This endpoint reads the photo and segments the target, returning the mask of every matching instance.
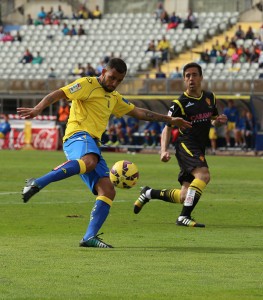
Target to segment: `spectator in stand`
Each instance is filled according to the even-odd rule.
[[[167,11],[165,10],[164,10],[161,15],[160,18],[161,23],[164,24],[168,24],[169,22],[169,15]]]
[[[158,4],[157,8],[154,13],[156,20],[160,19],[162,14],[164,11],[163,3],[161,2],[159,3]]]
[[[77,14],[77,18],[80,19],[87,19],[91,17],[91,15],[89,11],[86,7],[85,5],[82,5],[79,10]]]
[[[16,41],[21,42],[23,38],[22,37],[19,31],[17,31],[15,37],[14,36],[14,41]]]
[[[71,75],[80,77],[84,77],[85,75],[85,69],[82,65],[81,63],[78,63],[76,67],[72,70]]]
[[[40,52],[38,51],[36,56],[33,58],[32,63],[33,64],[42,64],[42,63],[44,59],[40,54]]]
[[[88,76],[94,76],[96,75],[96,71],[95,70],[91,64],[92,63],[87,63],[87,65],[85,71],[85,75]]]
[[[149,42],[148,47],[145,52],[152,52],[151,63],[153,68],[155,68],[158,63],[159,57],[156,53],[156,49],[155,40],[153,39]]]
[[[80,24],[78,30],[77,34],[80,36],[81,35],[85,35],[85,31],[82,24]]]
[[[169,19],[167,27],[167,30],[171,29],[175,29],[178,25],[180,22],[181,24],[181,20],[179,16],[176,16],[175,12],[173,12]]]
[[[217,60],[217,58],[218,52],[221,50],[217,50],[215,45],[212,45],[212,49],[210,51],[209,55],[210,57],[210,61],[212,62],[216,62]]]
[[[242,46],[241,44],[237,49],[237,53],[239,57],[239,62],[242,63],[246,62],[248,61],[248,57],[250,56],[249,50],[244,48],[243,44]]]
[[[220,44],[218,38],[215,42],[214,46],[215,50],[219,51],[222,50],[222,46]]]
[[[222,47],[222,51],[220,51],[217,53],[216,62],[217,63],[225,63],[226,61],[226,56],[227,50],[223,48],[225,47],[223,45]]]
[[[235,146],[238,146],[238,143],[236,133],[236,124],[238,123],[239,119],[239,114],[238,110],[234,104],[234,101],[232,100],[228,100],[227,106],[224,110],[223,114],[227,116],[228,120],[227,124],[225,128],[225,132],[226,146],[229,147],[231,146],[231,133],[233,134],[235,141]]]
[[[14,37],[12,36],[10,32],[6,32],[2,38],[1,41],[4,42],[9,42],[12,41],[10,42],[14,41]]]
[[[239,25],[237,31],[235,33],[235,38],[236,40],[240,39],[244,39],[245,35],[245,32],[243,30],[241,25]]]
[[[4,121],[0,122],[0,149],[2,149],[4,142],[4,140],[6,136],[11,130],[11,126],[9,122],[9,118],[7,114],[2,114],[1,117],[3,120]]]
[[[139,120],[135,118],[131,117],[128,117],[126,124],[127,124],[126,129],[127,136],[128,138],[128,142],[130,145],[134,144],[133,134],[136,132],[138,132],[139,128]]]
[[[38,18],[37,17],[34,21],[34,25],[36,26],[40,25],[44,25],[44,19]]]
[[[153,122],[147,121],[143,130],[144,130],[144,146],[152,146],[154,149],[158,144],[161,131],[161,127],[159,123],[160,122]]]
[[[236,46],[231,42],[227,50],[226,56],[227,62],[230,61],[228,62],[232,62],[232,57],[236,52]]]
[[[156,51],[155,40],[153,39],[149,42],[148,47],[146,51],[147,52],[151,51],[154,52]]]
[[[245,34],[244,38],[246,39],[250,39],[254,40],[255,36],[253,30],[251,26],[249,26],[247,32]]]
[[[188,14],[184,22],[184,28],[190,28],[188,29],[198,28],[197,21],[197,20],[193,13],[191,9],[190,9]]]
[[[20,63],[26,64],[27,63],[31,63],[33,59],[33,55],[32,54],[29,50],[28,47],[25,51],[23,56],[21,60],[20,59]]]
[[[77,31],[76,31],[74,23],[73,25],[72,23],[71,28],[68,33],[68,35],[73,36],[77,35]]]
[[[225,39],[222,45],[222,49],[223,47],[223,45],[226,50],[229,46],[230,45],[229,36],[225,36]]]
[[[45,19],[44,20],[44,25],[49,25],[53,24],[53,21],[52,16],[50,12],[49,11],[46,15]]]
[[[158,65],[157,71],[155,75],[155,78],[158,79],[166,78],[166,74],[162,71],[161,66],[162,65]]]
[[[70,29],[68,27],[67,23],[65,23],[64,22],[62,31],[63,35],[68,35],[70,31]]]
[[[70,111],[70,107],[68,101],[64,99],[61,99],[59,103],[59,107],[57,113],[57,125],[59,125],[60,131],[60,138],[62,139],[65,133],[66,125],[69,117]]]
[[[92,13],[93,20],[94,19],[101,19],[102,17],[102,13],[99,7],[99,5],[96,5],[95,9]]]
[[[38,14],[38,16],[37,14],[38,19],[44,20],[46,18],[47,12],[46,14],[45,9],[42,5],[41,10]]]
[[[231,57],[231,61],[233,65],[239,62],[239,55],[238,57],[237,49],[235,49],[235,51],[232,55]]]
[[[261,51],[258,47],[253,47],[252,50],[251,54],[249,58],[249,62],[252,63],[256,63],[258,62]]]
[[[169,78],[172,79],[178,79],[183,77],[181,71],[180,71],[178,66],[175,67],[175,68],[170,74]]]
[[[58,9],[54,14],[55,18],[56,18],[60,20],[64,19],[64,12],[61,6],[62,5],[58,5]]]
[[[210,54],[208,49],[204,50],[206,51],[193,51],[193,53],[195,53],[200,54],[199,63],[210,63]]]
[[[33,20],[30,14],[28,14],[27,17],[26,24],[29,25],[33,25]]]
[[[168,62],[169,58],[170,48],[170,42],[167,40],[165,35],[163,35],[162,38],[162,40],[160,40],[157,46],[157,49],[156,50],[161,52],[161,59],[162,63],[164,62]]]
[[[57,75],[53,67],[50,67],[50,71],[48,75],[48,78],[56,78],[57,76]]]

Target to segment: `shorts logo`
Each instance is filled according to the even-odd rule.
[[[69,88],[70,93],[73,93],[81,89],[81,87],[80,83],[77,83],[73,85]]]

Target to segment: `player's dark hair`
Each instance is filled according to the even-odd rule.
[[[106,68],[109,69],[116,69],[117,72],[123,74],[121,73],[126,73],[127,71],[127,66],[126,64],[122,59],[118,58],[112,58],[112,60],[111,58],[107,64]]]
[[[186,64],[183,69],[183,78],[185,75],[185,71],[186,73],[187,69],[192,68],[197,68],[200,76],[202,76],[202,70],[201,66],[197,63],[193,62]]]

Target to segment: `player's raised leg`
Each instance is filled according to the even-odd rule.
[[[55,168],[50,172],[41,177],[37,178],[33,178],[26,180],[26,186],[23,188],[22,195],[23,200],[25,203],[28,202],[31,197],[37,193],[46,186],[52,182],[58,181],[72,176],[78,174],[83,174],[87,171],[86,165],[84,161],[80,159],[75,159],[77,160],[70,160],[60,165]]]

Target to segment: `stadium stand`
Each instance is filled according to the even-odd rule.
[[[202,13],[198,18],[199,28],[189,29],[184,29],[184,23],[179,24],[177,28],[167,31],[167,24],[162,24],[149,13],[142,14],[124,13],[116,14],[105,14],[101,20],[99,19],[76,20],[72,19],[63,20],[62,24],[58,25],[22,25],[19,31],[22,38],[22,42],[0,42],[0,52],[1,50],[0,62],[13,62],[8,68],[2,65],[0,70],[3,78],[17,78],[21,79],[30,77],[38,79],[47,78],[50,67],[55,68],[58,78],[64,78],[68,77],[71,69],[78,63],[85,63],[92,62],[94,69],[102,58],[109,55],[113,52],[115,56],[120,56],[127,62],[129,69],[129,75],[133,76],[139,71],[145,71],[150,69],[150,61],[153,53],[146,51],[149,40],[160,40],[165,35],[170,42],[171,46],[171,58],[203,41],[207,38],[227,29],[233,24],[232,18],[236,15],[217,13],[213,19],[211,14],[207,16]],[[22,67],[19,62],[25,48],[30,49],[34,56],[39,52],[44,59],[44,63],[34,67]],[[64,22],[69,27],[75,24],[76,28],[81,24],[87,34],[79,36],[62,35],[62,31]],[[17,30],[10,32],[14,37],[17,33]]]

